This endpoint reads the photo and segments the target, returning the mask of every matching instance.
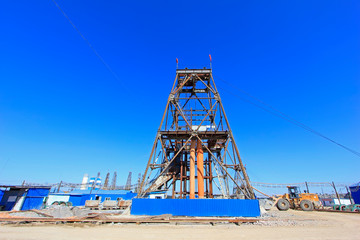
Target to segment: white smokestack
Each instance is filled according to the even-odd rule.
[[[87,188],[87,186],[89,178],[88,174],[84,174],[84,176],[82,182],[80,190],[81,189],[82,190],[86,190]]]

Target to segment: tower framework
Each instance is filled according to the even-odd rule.
[[[171,191],[172,198],[212,198],[216,197],[229,198],[242,198],[251,199],[255,198],[254,193],[234,139],[223,105],[212,75],[212,69],[177,69],[175,79],[165,109],[139,189],[139,197],[144,197],[147,193],[162,190]]]

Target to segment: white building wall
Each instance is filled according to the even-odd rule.
[[[159,193],[155,194],[150,194],[149,197],[151,199],[165,199],[165,193]]]
[[[46,204],[47,205],[49,206],[50,205],[56,201],[61,202],[59,201],[68,202],[70,197],[69,195],[55,195],[49,194]]]
[[[21,196],[20,198],[15,205],[12,210],[15,211],[20,211],[22,206],[25,199],[25,196]]]
[[[350,199],[340,199],[341,204],[344,205],[350,205],[351,203]],[[334,199],[334,203],[338,205],[339,204],[339,200],[338,199]]]

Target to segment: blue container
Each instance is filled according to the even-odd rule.
[[[132,202],[131,214],[136,215],[152,215],[171,214],[174,216],[200,216],[209,217],[213,216],[226,217],[256,217],[260,216],[259,200],[228,199],[146,199],[134,198]]]
[[[42,208],[44,203],[45,197],[47,197],[49,193],[50,189],[51,188],[29,188],[26,195],[25,199],[21,208],[21,210],[40,209]]]
[[[82,199],[83,195],[78,194],[76,195],[70,195],[69,198],[69,202],[71,202],[73,206],[82,206]]]
[[[360,182],[355,184],[354,184],[349,187],[351,192],[351,194],[355,204],[360,204]]]
[[[44,202],[44,198],[42,197],[26,197],[21,208],[21,210],[41,209],[42,207]]]

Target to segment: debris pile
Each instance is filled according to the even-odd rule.
[[[79,207],[75,207],[63,206],[60,205],[56,206],[52,206],[46,209],[43,209],[41,212],[48,214],[55,218],[60,218],[79,217],[84,217],[88,215],[91,211],[90,211],[86,209],[80,209]]]
[[[36,210],[16,211],[8,212],[8,216],[12,218],[50,218],[63,219],[72,218],[81,219],[89,217],[93,217],[97,215],[106,214],[120,214],[124,211],[119,210],[115,211],[100,211],[101,213],[98,211],[90,210],[86,208],[75,207],[71,206],[53,205],[48,208],[41,210]]]

